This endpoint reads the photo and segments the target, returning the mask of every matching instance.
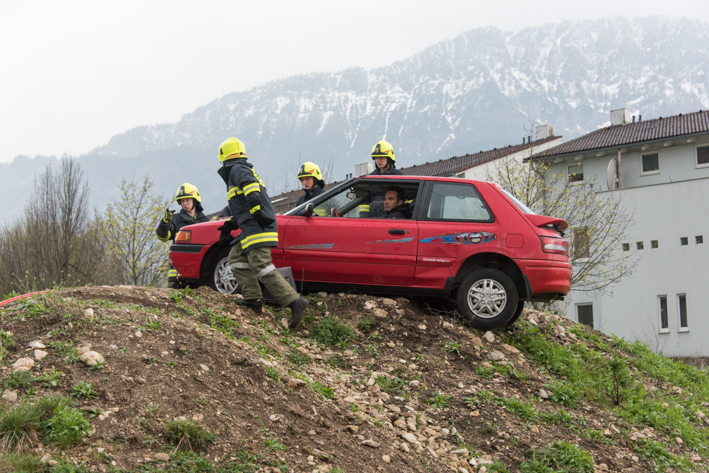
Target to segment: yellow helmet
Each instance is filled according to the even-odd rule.
[[[375,144],[372,150],[372,159],[379,157],[385,157],[390,158],[393,162],[396,160],[392,145],[384,140],[382,140]]]
[[[235,138],[230,137],[221,144],[219,149],[218,156],[221,162],[231,159],[238,158],[247,158],[244,144],[239,140]]]
[[[305,177],[313,177],[318,185],[321,187],[324,187],[324,181],[319,167],[315,164],[311,162],[304,162],[301,166],[298,172],[298,179]]]
[[[197,203],[201,203],[201,198],[198,191],[197,187],[189,183],[183,183],[178,189],[175,196],[175,200],[179,203],[180,200],[188,198],[192,198],[196,200]]]

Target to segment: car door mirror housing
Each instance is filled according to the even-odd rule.
[[[311,201],[310,203],[307,203],[304,209],[303,214],[304,216],[309,217],[313,215],[314,213],[314,205]]]

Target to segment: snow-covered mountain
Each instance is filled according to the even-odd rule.
[[[334,179],[353,171],[354,164],[367,161],[373,144],[384,137],[394,145],[399,168],[520,142],[532,124],[551,123],[566,140],[608,124],[610,110],[625,107],[646,119],[709,108],[709,25],[696,20],[653,17],[632,19],[620,18],[562,22],[509,33],[496,28],[478,28],[432,46],[403,61],[372,70],[353,68],[339,72],[294,76],[242,92],[230,93],[184,116],[178,123],[135,128],[115,137],[80,160],[99,207],[116,196],[121,175],[139,178],[148,173],[156,177],[156,184],[169,195],[185,180],[199,187],[210,211],[225,205],[224,186],[216,174],[218,144],[231,135],[244,141],[250,159],[275,195],[287,180],[294,186],[294,173],[300,161],[332,162]],[[3,165],[2,182],[13,174],[14,163]]]

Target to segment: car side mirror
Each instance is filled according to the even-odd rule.
[[[311,217],[314,213],[314,204],[312,203],[307,203],[303,212],[303,215],[307,217]]]

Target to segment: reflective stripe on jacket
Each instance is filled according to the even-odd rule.
[[[254,248],[263,247],[276,247],[278,243],[278,235],[276,222],[263,229],[258,224],[252,217],[253,213],[260,210],[264,216],[276,219],[275,211],[266,192],[266,188],[262,181],[245,158],[234,158],[224,162],[218,173],[225,183],[227,188],[227,198],[230,212],[242,231],[238,238],[241,242],[243,251],[247,252]]]

